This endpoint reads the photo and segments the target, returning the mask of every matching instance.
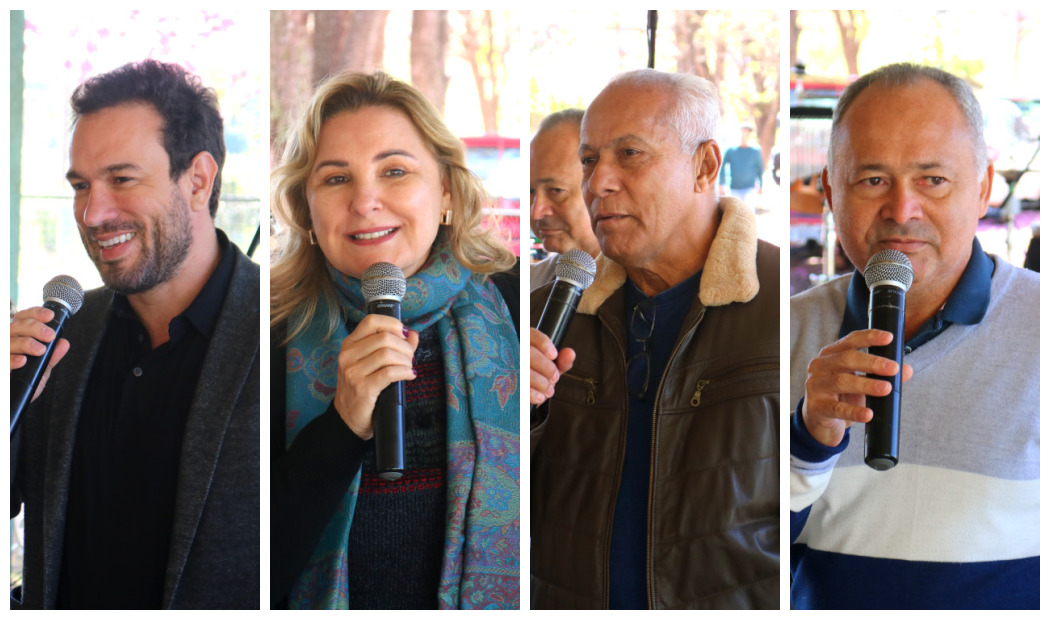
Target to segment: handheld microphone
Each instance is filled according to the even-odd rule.
[[[555,266],[555,281],[537,326],[538,330],[550,338],[555,348],[560,348],[578,305],[582,292],[592,284],[596,273],[595,259],[583,250],[573,249],[561,255]]]
[[[404,386],[401,380],[384,387],[377,400],[373,416],[377,472],[380,477],[389,481],[395,481],[401,478],[405,470],[404,429]],[[407,289],[406,279],[401,269],[392,264],[382,262],[371,265],[362,275],[362,292],[366,302],[366,312],[395,318],[401,321],[401,301]]]
[[[45,352],[39,356],[27,356],[26,365],[11,372],[10,378],[11,400],[11,412],[10,433],[14,432],[24,410],[31,400],[39,385],[67,319],[77,312],[83,304],[83,291],[76,279],[66,275],[58,275],[51,280],[43,287],[44,307],[54,311],[54,318],[47,324],[56,334],[54,339],[49,343],[45,343]]]
[[[873,412],[873,419],[865,425],[865,464],[879,471],[885,471],[895,466],[899,458],[900,407],[903,361],[903,348],[906,293],[913,281],[914,275],[910,261],[904,253],[897,250],[890,249],[877,252],[869,259],[864,272],[865,281],[870,291],[869,312],[869,328],[890,331],[893,335],[893,340],[889,345],[869,347],[869,353],[893,360],[901,367],[895,376],[889,377],[868,373],[868,378],[890,381],[892,388],[890,394],[883,396],[868,396],[865,403]]]

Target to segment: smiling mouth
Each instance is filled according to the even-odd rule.
[[[354,240],[370,240],[377,239],[390,234],[398,230],[397,226],[389,229],[366,233],[347,235]]]
[[[104,241],[100,240],[96,240],[100,248],[107,249],[128,241],[135,237],[136,233],[132,232],[120,235]]]

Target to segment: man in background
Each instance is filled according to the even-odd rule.
[[[750,145],[750,139],[752,132],[752,127],[744,124],[741,128],[741,139],[739,145],[726,150],[722,167],[719,176],[720,195],[726,195],[726,177],[729,177],[729,194],[743,201],[754,209],[755,193],[761,194],[764,169],[761,150]]]
[[[561,254],[573,249],[584,250],[592,256],[597,256],[599,249],[581,191],[582,171],[578,155],[580,128],[584,112],[578,109],[568,109],[551,114],[543,120],[530,145],[530,166],[531,228],[551,255],[531,265],[530,288],[534,289],[554,279],[556,264]]]

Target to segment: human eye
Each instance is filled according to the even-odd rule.
[[[935,186],[939,186],[947,182],[947,180],[945,177],[935,176],[929,176],[925,178],[929,184]]]
[[[404,169],[399,167],[395,167],[384,171],[383,175],[390,178],[397,178],[405,176],[408,172]]]
[[[324,178],[324,185],[341,185],[351,180],[345,178],[344,174],[331,174]]]
[[[87,182],[83,181],[70,182],[71,187],[75,192],[79,192],[87,190],[89,186]]]
[[[862,186],[869,187],[875,187],[884,186],[886,183],[885,179],[878,177],[869,177],[861,180],[860,183]]]

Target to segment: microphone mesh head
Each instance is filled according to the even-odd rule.
[[[596,272],[596,263],[593,257],[583,250],[573,249],[562,254],[555,266],[555,273],[556,279],[568,281],[579,285],[581,289],[586,289],[593,283]]]
[[[366,302],[370,302],[380,299],[395,299],[399,301],[404,297],[407,288],[406,279],[401,269],[394,265],[389,263],[380,262],[372,265],[365,271],[362,277],[362,292]]]
[[[888,249],[877,252],[869,260],[864,271],[865,282],[870,290],[879,282],[894,282],[905,291],[909,289],[913,281],[914,275],[913,269],[909,259],[903,252],[893,249]]]
[[[58,275],[50,280],[43,288],[43,297],[45,301],[52,299],[64,304],[70,309],[70,315],[74,314],[79,310],[83,303],[83,289],[76,279],[67,275]]]

